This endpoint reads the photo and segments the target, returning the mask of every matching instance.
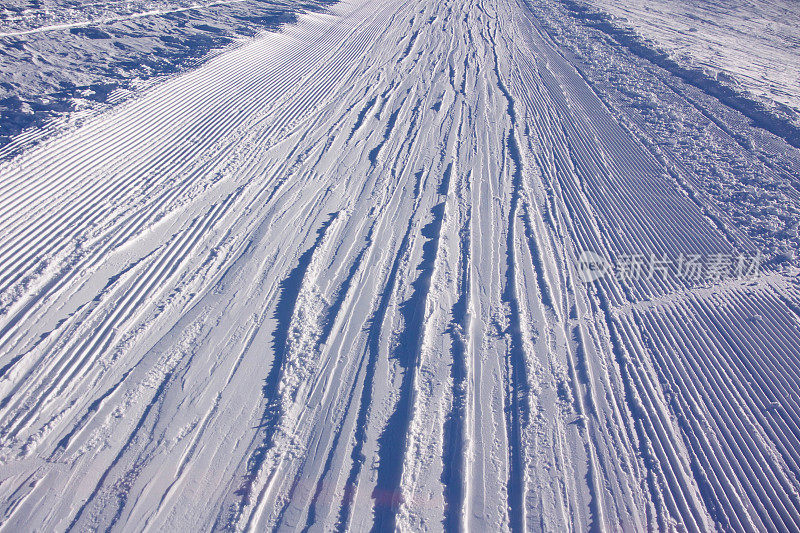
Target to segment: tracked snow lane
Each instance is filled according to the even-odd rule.
[[[710,220],[695,200],[672,181],[663,164],[607,106],[525,6],[515,0],[354,0],[233,50],[1,166],[0,176],[0,527],[49,529],[259,530],[553,530],[677,528],[795,528],[800,526],[797,443],[797,290],[778,274],[753,287],[730,282],[718,290],[647,282],[632,287],[612,279],[582,284],[574,270],[579,251],[716,253],[748,248]],[[747,322],[753,312],[770,319],[775,337]]]

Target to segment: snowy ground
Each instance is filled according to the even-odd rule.
[[[146,0],[97,2],[86,0],[10,0],[0,5],[0,111],[0,157],[12,156],[52,129],[68,128],[77,121],[138,92],[162,78],[190,69],[209,55],[235,43],[296,20],[297,12],[323,9],[331,0]]]
[[[697,85],[633,52],[568,4],[555,0],[348,0],[222,54],[0,165],[0,529],[201,531],[207,529],[374,530],[795,530],[800,528],[800,287],[797,280],[800,150]],[[579,258],[615,268],[593,280]],[[693,275],[684,268],[694,255],[702,268]]]
[[[704,0],[700,1],[674,0],[591,0],[592,4],[616,17],[619,26],[629,26],[667,51],[680,62],[699,65],[724,81],[791,108],[796,114],[800,112],[800,7],[795,0],[746,0],[726,1]]]
[[[562,0],[564,6],[584,24],[600,29],[633,53],[649,60],[719,99],[769,131],[784,138],[795,147],[800,148],[800,11],[793,0],[741,1],[716,3],[712,1],[690,2],[679,0],[621,3],[614,0]]]

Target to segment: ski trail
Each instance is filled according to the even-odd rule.
[[[675,157],[662,156],[639,122],[623,118],[541,11],[557,7],[514,0],[349,0],[217,57],[0,166],[0,529],[119,529],[196,530],[441,530],[455,531],[797,529],[800,525],[798,488],[800,296],[796,283],[776,270],[753,280],[725,280],[708,285],[654,277],[633,282],[607,277],[585,284],[578,274],[578,257],[587,249],[609,258],[632,253],[732,253],[753,248],[753,241],[708,205]]]

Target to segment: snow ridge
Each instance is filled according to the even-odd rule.
[[[793,267],[770,250],[761,277],[689,281],[666,276],[582,278],[578,258],[587,250],[610,259],[632,254],[738,254],[760,243],[719,208],[648,116],[668,112],[671,104],[655,99],[648,108],[627,107],[579,53],[594,46],[621,63],[628,55],[564,15],[563,6],[508,0],[347,0],[326,13],[302,15],[298,24],[238,47],[0,165],[0,529],[315,530],[792,530],[800,528],[799,394],[800,292]],[[631,70],[629,82],[692,95],[696,123],[708,133],[692,140],[697,151],[724,150],[772,175],[798,153],[785,140],[748,126],[740,115],[688,90],[670,71]],[[730,140],[733,130],[752,134],[753,145]],[[789,219],[797,197],[786,192],[785,211]]]

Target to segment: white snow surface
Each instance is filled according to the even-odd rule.
[[[590,0],[591,4],[616,17],[615,23],[633,29],[669,53],[681,63],[700,66],[727,83],[740,88],[758,97],[765,98],[792,109],[797,120],[800,109],[800,5],[794,0],[624,0]]]
[[[711,96],[627,55],[625,49],[575,25],[556,3],[507,0],[347,0],[322,13],[301,15],[299,23],[227,51],[0,165],[0,530],[307,530],[630,531],[795,530],[800,528],[800,288],[797,283],[798,150],[752,125]],[[584,249],[608,258],[628,254],[728,254],[766,252],[760,277],[687,284],[662,277],[582,283],[576,261]]]

